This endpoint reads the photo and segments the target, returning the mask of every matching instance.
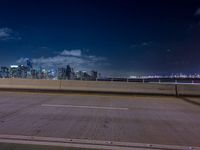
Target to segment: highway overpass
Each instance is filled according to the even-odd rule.
[[[195,149],[200,149],[200,97],[198,97],[198,86],[185,86],[180,85],[179,89],[187,91],[187,95],[193,94],[197,97],[183,96],[176,97],[175,85],[147,84],[133,84],[105,82],[90,82],[34,80],[0,80],[0,86],[3,91],[0,92],[0,144],[0,150],[6,143],[19,144],[56,146],[61,148],[65,147],[76,148],[99,149],[121,149],[125,150],[160,149],[176,150]],[[100,91],[100,93],[80,93],[77,91]],[[37,92],[38,89],[43,90],[49,90],[45,93]],[[9,91],[9,89],[18,89],[18,92]],[[23,89],[32,89],[28,92],[24,92]],[[103,94],[104,91],[113,93],[111,94]],[[128,94],[116,94],[119,92],[130,93]],[[78,92],[64,92],[72,90]],[[63,92],[54,92],[57,90]],[[154,92],[152,96],[150,92]]]

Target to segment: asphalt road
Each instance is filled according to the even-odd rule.
[[[157,144],[167,145],[190,146],[200,146],[200,98],[183,98],[151,96],[118,96],[69,94],[49,94],[0,92],[0,135],[19,135],[28,136],[47,137],[90,140],[105,141],[127,142],[134,143]]]

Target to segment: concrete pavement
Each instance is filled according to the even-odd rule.
[[[147,144],[170,145],[189,147],[200,147],[200,106],[194,103],[191,103],[182,98],[158,96],[120,96],[110,95],[110,96],[79,94],[47,94],[0,92],[0,135],[16,135],[32,137],[32,136],[39,137],[59,138],[74,139],[94,141],[103,141],[122,142]],[[190,98],[186,97],[187,100],[200,102],[200,98]]]

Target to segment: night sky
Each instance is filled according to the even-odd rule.
[[[62,0],[57,0],[53,1],[47,0],[28,0],[24,1],[16,0],[1,0],[0,5],[0,66],[25,63],[28,58],[32,60],[36,66],[40,66],[47,68],[62,66],[69,64],[77,70],[90,70],[94,69],[99,71],[106,75],[124,76],[135,75],[159,74],[159,75],[175,73],[200,73],[200,1],[194,0],[121,0]]]

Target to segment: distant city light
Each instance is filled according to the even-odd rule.
[[[15,78],[32,79],[63,80],[83,80],[104,81],[111,81],[132,82],[143,82],[141,83],[148,82],[152,83],[154,82],[163,83],[167,82],[182,83],[190,83],[194,84],[196,81],[196,83],[200,83],[200,74],[196,73],[195,74],[173,73],[170,75],[158,75],[151,73],[153,74],[147,75],[131,75],[128,77],[123,76],[117,77],[101,76],[101,74],[94,70],[92,70],[89,72],[85,70],[74,70],[74,68],[69,65],[66,64],[66,67],[52,68],[45,68],[41,66],[36,65],[31,62],[28,61],[26,64],[12,65],[9,67],[2,66],[0,69],[0,78]]]
[[[20,66],[16,65],[11,65],[10,68],[18,68]]]

